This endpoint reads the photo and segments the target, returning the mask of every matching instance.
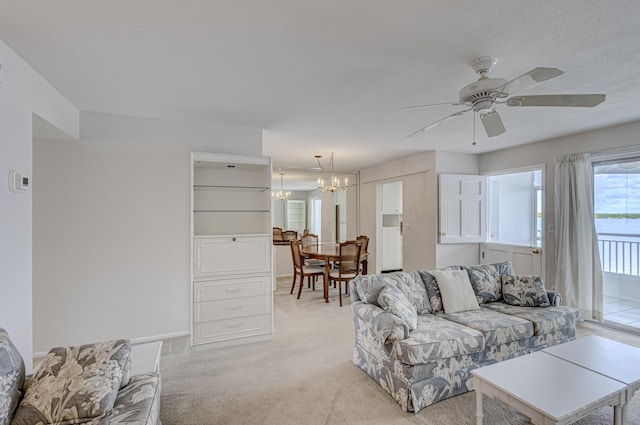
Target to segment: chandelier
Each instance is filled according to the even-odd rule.
[[[280,172],[280,186],[281,186],[279,191],[275,192],[272,191],[272,198],[275,199],[282,201],[288,200],[291,194],[289,191],[284,192],[283,187],[283,179],[284,173]]]
[[[343,184],[339,178],[334,175],[334,154],[332,151],[329,163],[329,167],[328,169],[322,166],[320,162],[321,155],[315,155],[318,165],[323,172],[330,172],[330,181],[325,185],[324,179],[320,178],[318,180],[318,189],[324,192],[332,192],[343,191],[348,188],[348,180],[346,177]]]

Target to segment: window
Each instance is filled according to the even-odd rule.
[[[310,198],[310,227],[309,225],[310,232],[319,236],[321,235],[321,212],[322,202],[321,198]]]
[[[637,157],[626,160],[609,161],[594,164],[594,216],[603,271],[607,272],[639,276],[640,272],[640,161]]]
[[[541,170],[535,170],[490,176],[487,178],[489,200],[488,205],[489,228],[488,241],[497,243],[540,247],[542,242],[542,195]]]

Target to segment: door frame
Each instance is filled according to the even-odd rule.
[[[550,240],[555,232],[555,226],[549,228],[547,232],[547,197],[554,195],[548,191],[546,185],[546,163],[539,163],[526,166],[489,171],[480,174],[487,177],[531,171],[541,171],[541,189],[542,193],[541,200],[541,209],[542,213],[541,222],[541,245],[540,262],[541,276],[543,280],[547,281],[546,253],[549,252]],[[487,241],[483,244],[492,244],[514,246],[507,244],[502,244]],[[488,227],[489,214],[487,210],[486,218]],[[551,217],[551,224],[556,219]],[[531,247],[532,250],[537,247]],[[553,206],[553,203],[548,204]],[[481,243],[480,248],[483,248]]]

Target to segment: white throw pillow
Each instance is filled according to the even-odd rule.
[[[466,270],[450,271],[434,270],[430,272],[436,279],[441,294],[444,310],[446,314],[472,310],[476,310],[480,308],[471,284]]]

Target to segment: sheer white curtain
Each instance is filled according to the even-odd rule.
[[[556,157],[555,170],[555,209],[557,265],[555,281],[556,288],[563,296],[564,303],[579,308],[583,319],[603,320],[603,301],[602,272],[598,250],[593,208],[593,170],[589,154],[574,154]]]

